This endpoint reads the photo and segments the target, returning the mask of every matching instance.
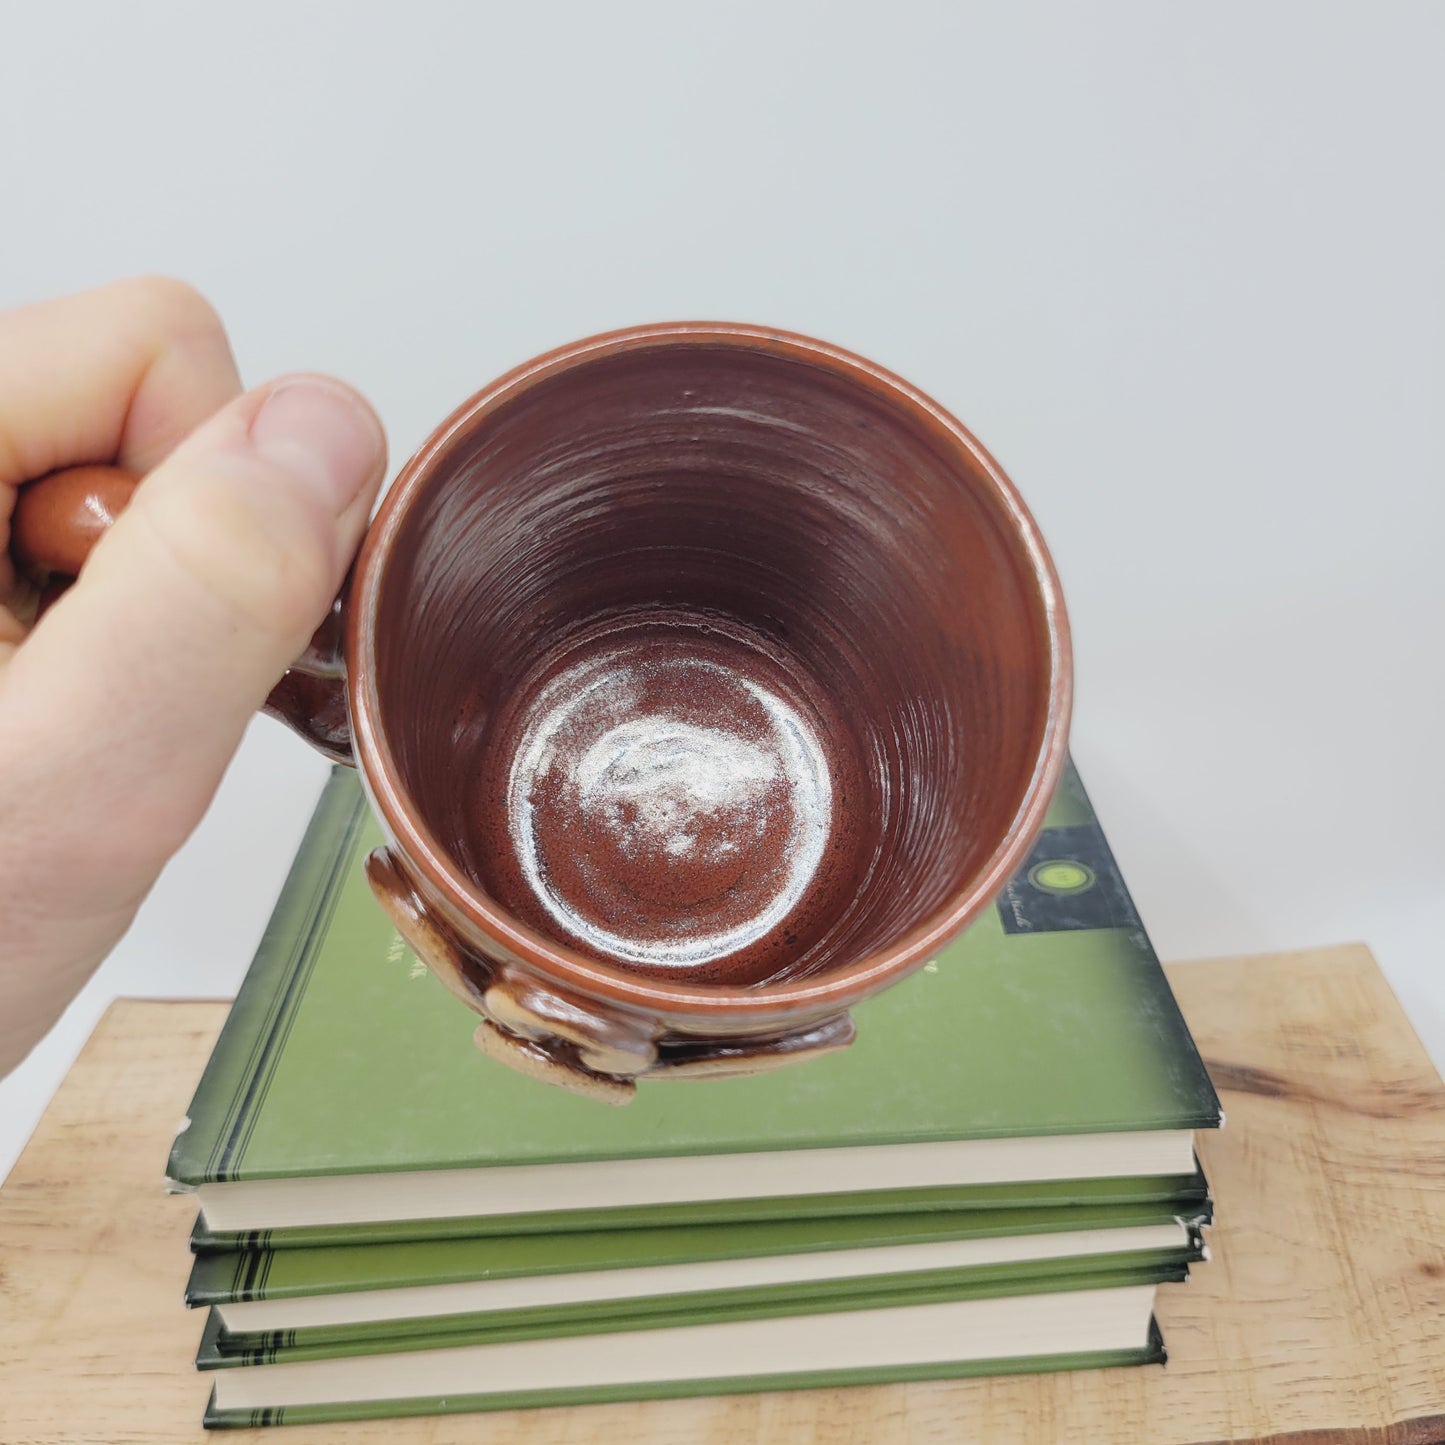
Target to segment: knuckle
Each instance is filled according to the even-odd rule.
[[[189,282],[167,275],[147,273],[115,284],[122,298],[151,322],[154,328],[169,334],[224,334],[224,326],[218,313],[206,297]]]

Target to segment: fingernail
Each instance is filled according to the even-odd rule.
[[[341,385],[319,377],[296,377],[281,382],[272,390],[251,423],[250,438],[255,451],[312,491],[338,517],[373,476],[385,443],[375,416],[356,394]]]

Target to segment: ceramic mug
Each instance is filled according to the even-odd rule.
[[[371,887],[406,942],[480,1018],[477,1045],[516,1068],[605,1099],[630,1098],[636,1078],[749,1073],[847,1045],[853,1004],[910,974],[982,911],[1026,855],[1061,773],[1071,695],[1069,635],[1055,571],[1034,522],[1000,467],[956,420],[917,390],[869,361],[808,338],[738,324],[644,325],[568,345],[512,371],[455,410],[402,469],[366,534],[345,597],[266,707],[361,775],[389,841],[366,862]],[[15,515],[19,560],[33,571],[71,572],[132,483],[110,471],[82,468],[25,487]]]

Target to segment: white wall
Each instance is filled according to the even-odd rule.
[[[1442,415],[1445,405],[1444,9],[1434,4],[799,4],[248,4],[7,6],[0,32],[0,307],[138,271],[172,271],[202,286],[227,318],[248,380],[296,367],[336,370],[369,392],[387,420],[398,461],[462,397],[513,363],[566,338],[641,319],[705,316],[760,320],[829,338],[896,368],[958,413],[1003,460],[1036,511],[1062,568],[1075,625],[1080,683],[1074,750],[1164,958],[1363,940],[1372,943],[1437,1060],[1445,1061],[1445,928]],[[258,720],[211,815],[63,1026],[0,1090],[0,1174],[109,996],[227,996],[247,965],[325,770],[288,733]]]

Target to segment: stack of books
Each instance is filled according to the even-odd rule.
[[[1194,1131],[1221,1123],[1217,1098],[1072,766],[1030,859],[987,915],[918,974],[855,1009],[858,1037],[851,1049],[758,1078],[644,1082],[631,1105],[614,1110],[511,1073],[473,1049],[474,1018],[411,956],[369,895],[360,862],[381,840],[353,773],[333,774],[169,1159],[169,1185],[199,1196],[187,1304],[207,1311],[196,1367],[214,1373],[207,1426],[244,1426],[1160,1362],[1165,1348],[1153,1316],[1157,1288],[1181,1283],[1200,1259],[1212,1205],[1194,1153]]]

